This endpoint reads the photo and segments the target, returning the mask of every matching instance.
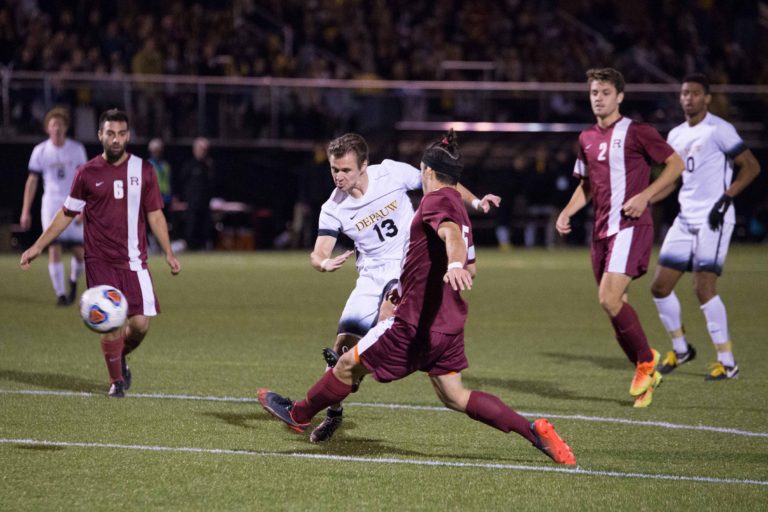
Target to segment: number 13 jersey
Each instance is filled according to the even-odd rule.
[[[333,190],[329,199],[323,204],[320,212],[318,236],[330,236],[337,237],[342,232],[354,242],[356,251],[356,265],[359,272],[367,267],[402,261],[409,240],[410,226],[414,213],[407,191],[421,188],[420,171],[411,165],[391,160],[385,160],[380,164],[367,166],[369,181],[367,191],[361,198],[356,198],[338,189]]]

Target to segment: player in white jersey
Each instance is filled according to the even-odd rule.
[[[31,209],[40,179],[42,176],[44,191],[42,199],[41,218],[43,231],[47,229],[56,213],[60,210],[69,192],[77,168],[87,161],[86,151],[82,144],[66,137],[66,133],[69,123],[69,116],[64,108],[54,108],[46,114],[43,125],[50,138],[34,147],[28,166],[29,174],[25,185],[20,223],[23,230],[28,230],[31,225]],[[48,249],[49,261],[48,265],[49,273],[59,306],[65,306],[74,302],[77,291],[77,280],[84,270],[83,249],[83,228],[81,220],[77,218]],[[68,294],[65,289],[65,270],[62,258],[62,245],[70,246],[72,253]]]
[[[406,163],[386,160],[376,165],[368,165],[368,145],[362,136],[350,133],[333,140],[327,150],[332,175],[336,188],[321,209],[317,239],[310,257],[312,266],[320,272],[333,272],[340,268],[349,257],[355,254],[358,277],[340,318],[333,352],[325,350],[326,358],[332,365],[334,356],[343,352],[355,345],[379,319],[390,316],[393,306],[386,298],[389,289],[397,284],[408,243],[414,210],[407,192],[422,189],[420,170]],[[342,409],[340,404],[329,409],[327,417],[313,432],[309,440],[316,442],[328,440],[341,423]],[[492,205],[499,206],[501,198],[492,194],[478,198],[463,186],[457,185],[465,203],[486,214]],[[332,258],[332,253],[340,233],[349,236],[356,248]]]
[[[693,285],[706,321],[708,331],[717,351],[717,363],[712,364],[705,380],[715,381],[736,378],[740,371],[734,359],[725,306],[716,291],[716,282],[723,268],[735,222],[734,208],[730,208],[733,199],[753,181],[760,171],[759,163],[730,123],[708,112],[711,97],[707,78],[699,73],[683,78],[680,101],[686,120],[669,133],[668,141],[686,164],[679,196],[680,211],[663,242],[652,286],[652,292],[662,323],[672,338],[673,349],[659,365],[659,371],[663,374],[671,373],[677,366],[695,359],[695,348],[687,342],[683,327],[680,303],[673,289],[685,271],[693,272]],[[653,198],[654,202],[666,197],[674,188],[670,188]],[[739,171],[732,182],[734,166]]]

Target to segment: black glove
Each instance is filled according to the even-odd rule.
[[[725,214],[733,201],[733,198],[724,193],[714,205],[709,214],[709,218],[708,219],[710,228],[714,231],[719,229],[723,224]]]

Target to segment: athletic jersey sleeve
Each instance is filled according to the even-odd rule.
[[[42,164],[40,160],[42,145],[37,145],[33,150],[29,161],[28,168],[29,172],[39,175],[43,173],[43,169]]]
[[[74,216],[82,212],[86,204],[86,194],[85,181],[83,173],[83,167],[80,167],[76,173],[72,183],[69,195],[64,201],[63,210],[67,216]]]
[[[443,222],[452,222],[458,225],[462,231],[462,234],[467,245],[467,263],[475,263],[476,259],[476,254],[468,219],[465,208],[457,209],[461,204],[460,200],[453,200],[449,197],[442,195],[436,196],[425,196],[421,204],[423,222],[426,224],[436,233]]]
[[[585,153],[583,148],[583,144],[580,135],[579,140],[579,145],[577,153],[577,157],[574,166],[573,172],[573,176],[582,179],[588,177],[588,168],[586,163],[587,161]]]
[[[341,223],[332,215],[328,211],[324,205],[321,209],[319,217],[318,236],[329,236],[337,238],[342,231]]]
[[[390,160],[386,160],[382,163],[393,170],[394,174],[397,178],[407,190],[414,190],[421,189],[421,174],[420,170],[407,163]]]
[[[734,126],[727,122],[718,123],[718,124],[713,133],[715,142],[719,150],[723,152],[728,158],[733,158],[744,152],[747,148],[744,142],[738,134]]]
[[[164,205],[158,183],[156,174],[153,167],[148,161],[144,160],[142,170],[144,185],[142,193],[142,202],[145,212],[150,212],[162,209]]]
[[[665,141],[654,127],[648,124],[642,123],[632,123],[633,128],[638,141],[644,152],[653,163],[660,164],[664,162],[674,153],[674,149]]]

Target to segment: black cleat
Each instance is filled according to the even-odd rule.
[[[310,442],[317,443],[328,441],[342,424],[342,410],[335,411],[335,410],[328,409],[326,418],[313,430],[310,436]]]
[[[663,375],[669,374],[679,366],[695,359],[696,355],[696,350],[692,345],[688,344],[688,348],[686,352],[682,354],[677,353],[673,351],[668,352],[664,360],[657,366],[657,370]]]
[[[296,432],[301,433],[305,432],[310,423],[299,423],[294,420],[291,413],[294,405],[294,402],[288,398],[282,396],[265,388],[257,389],[257,397],[262,407],[276,418],[284,422],[288,427]]]
[[[125,397],[125,386],[123,381],[116,381],[112,383],[108,393],[108,396],[112,398],[121,398]]]
[[[323,357],[328,367],[331,368],[335,367],[340,357],[339,354],[332,349],[327,347],[322,350]]]
[[[67,296],[63,295],[60,295],[57,300],[56,306],[61,307],[65,307],[69,305],[70,305],[70,301],[68,300]]]
[[[123,378],[124,384],[124,388],[126,391],[130,389],[132,380],[132,374],[130,369],[127,365],[126,359],[124,355],[121,361]]]

